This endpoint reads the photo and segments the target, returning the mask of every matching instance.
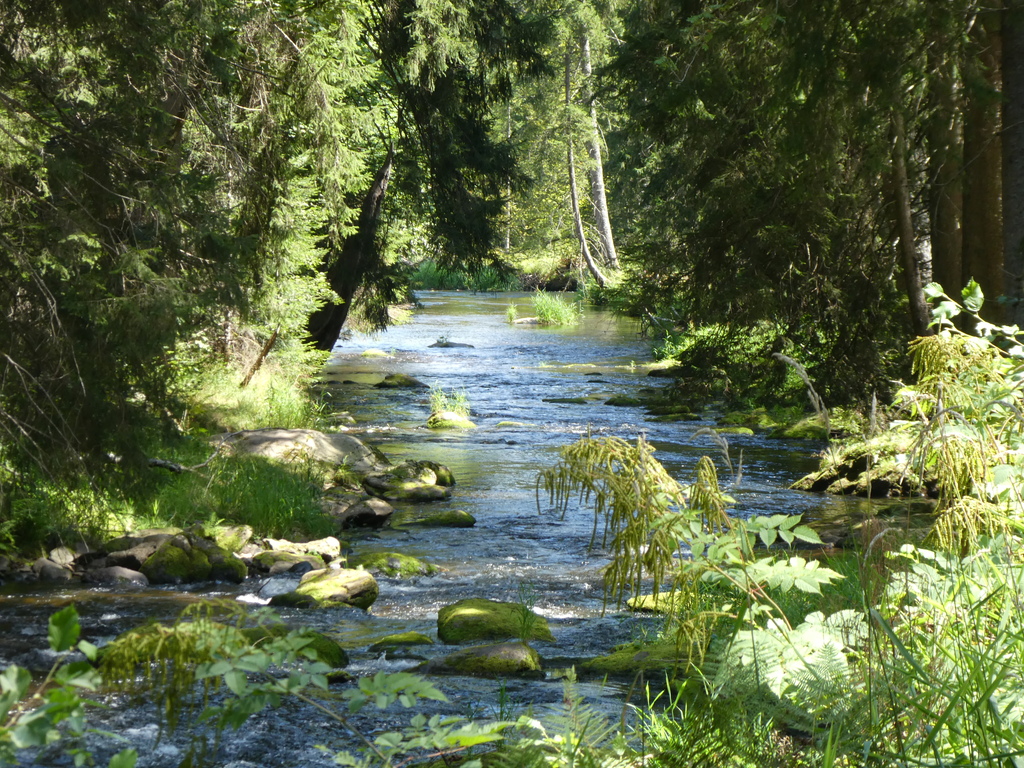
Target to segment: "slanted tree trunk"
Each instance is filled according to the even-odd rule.
[[[1004,263],[1007,280],[1007,294],[1011,300],[1009,307],[1010,320],[1015,324],[1024,325],[1024,0],[1006,0],[1002,23],[1002,62],[1003,108],[1001,141],[1002,155],[1002,194]]]
[[[929,334],[930,311],[923,292],[922,277],[915,240],[912,218],[912,205],[906,161],[907,148],[903,116],[895,110],[892,116],[893,147],[892,152],[892,182],[896,229],[910,311],[912,328],[916,336]]]
[[[965,73],[963,227],[963,269],[964,285],[971,278],[975,279],[990,300],[1007,294],[1003,269],[1001,148],[1000,138],[1001,108],[1000,39],[997,13],[981,12],[972,32],[972,43],[976,48],[976,55],[969,60]],[[994,322],[1005,318],[992,316],[990,311],[988,319]],[[997,305],[993,303],[986,306],[994,311]]]
[[[351,306],[352,299],[366,275],[381,257],[377,241],[377,233],[382,206],[394,164],[394,148],[391,147],[371,186],[362,201],[356,230],[344,240],[340,254],[332,261],[323,265],[328,283],[341,300],[329,302],[312,314],[307,326],[310,340],[318,349],[329,351],[337,341]]]
[[[582,63],[585,87],[585,98],[589,105],[590,123],[586,140],[587,149],[590,159],[589,175],[595,222],[604,264],[613,269],[618,269],[619,265],[609,214],[603,170],[603,163],[601,149],[601,135],[598,120],[595,97],[589,85],[592,75],[592,69],[589,38],[585,33],[581,39]]]
[[[595,262],[588,245],[579,203],[579,196],[576,178],[575,160],[573,144],[573,125],[571,105],[571,75],[572,57],[568,42],[565,57],[565,92],[566,126],[567,160],[570,189],[571,205],[575,232],[580,244],[582,256],[589,270],[600,287],[605,287],[606,279]]]

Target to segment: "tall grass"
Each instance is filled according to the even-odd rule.
[[[562,296],[542,291],[536,291],[533,295],[533,302],[534,312],[540,324],[547,326],[571,326],[579,324],[582,319],[583,313],[581,305],[574,301],[567,299]]]
[[[468,396],[465,390],[454,390],[447,392],[439,386],[431,387],[429,395],[432,415],[444,412],[454,413],[465,418],[470,417],[470,409]]]
[[[440,267],[434,261],[426,260],[418,265],[410,280],[413,289],[422,290],[468,290],[476,292],[503,292],[521,289],[519,277],[511,273],[503,273],[491,267],[485,267],[475,272]]]

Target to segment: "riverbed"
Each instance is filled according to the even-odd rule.
[[[338,414],[336,426],[380,448],[391,459],[429,459],[449,466],[457,480],[451,500],[432,503],[433,508],[466,510],[478,520],[469,529],[384,529],[351,537],[352,552],[396,551],[416,556],[443,569],[436,575],[405,580],[380,578],[380,597],[370,610],[281,611],[291,626],[312,626],[337,638],[353,658],[349,670],[357,675],[413,668],[417,659],[385,659],[367,648],[384,635],[413,630],[435,637],[438,608],[469,596],[528,602],[549,621],[556,642],[535,644],[552,669],[607,651],[614,645],[656,630],[655,622],[605,605],[600,572],[608,560],[591,545],[594,517],[587,505],[571,502],[562,516],[537,489],[538,472],[557,463],[559,449],[587,434],[647,439],[657,450],[656,456],[679,481],[687,482],[702,455],[715,459],[723,483],[736,500],[733,515],[787,513],[815,517],[848,515],[866,502],[791,491],[787,486],[816,467],[820,444],[809,441],[776,441],[761,435],[729,435],[728,460],[714,440],[699,430],[713,425],[719,415],[712,406],[695,421],[668,423],[649,420],[643,408],[606,405],[613,395],[632,395],[660,384],[649,376],[650,346],[634,321],[600,308],[587,308],[579,326],[552,328],[508,323],[505,310],[515,302],[519,318],[530,314],[530,294],[421,293],[411,321],[376,335],[351,334],[339,341],[323,371],[322,386],[326,412]],[[27,584],[1,587],[0,663],[45,664],[46,617],[68,602],[78,606],[86,637],[99,644],[148,618],[172,619],[185,604],[213,597],[258,605],[256,580],[240,586],[208,585],[186,589],[125,590]],[[316,744],[343,745],[343,729],[292,704],[280,711],[259,715],[239,735],[226,739],[215,765],[304,766],[333,764]],[[440,710],[481,718],[560,705],[563,685],[558,680],[519,682],[438,678],[451,703]],[[142,750],[138,766],[161,768],[179,765],[186,746],[181,737],[157,739],[159,714],[150,707],[117,700],[102,717],[103,727],[125,734]],[[477,430],[436,432],[424,426],[431,408],[425,390],[391,390],[374,387],[387,373],[409,373],[429,386],[465,394]],[[589,681],[580,690],[593,705],[615,720],[625,710],[628,685]],[[391,727],[404,713],[366,720],[367,729]],[[57,753],[39,758],[38,765],[64,765]],[[437,644],[420,653],[427,657],[454,650]],[[433,346],[442,341],[467,346]]]

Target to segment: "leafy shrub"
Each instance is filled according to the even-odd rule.
[[[533,295],[533,302],[534,312],[540,324],[547,326],[570,326],[579,324],[583,316],[582,308],[578,303],[559,295],[537,290]]]

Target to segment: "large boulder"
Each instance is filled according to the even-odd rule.
[[[83,574],[82,579],[83,583],[102,584],[132,584],[142,586],[149,586],[149,580],[145,575],[138,571],[118,566],[109,566],[100,568],[90,569]]]
[[[408,650],[418,646],[433,645],[433,640],[424,634],[414,631],[387,635],[368,647],[368,651],[372,653],[384,653],[390,655],[396,652]]]
[[[482,598],[469,598],[441,608],[438,613],[438,637],[443,643],[456,644],[481,640],[500,640],[514,638],[555,642],[546,620],[522,604],[496,601]]]
[[[642,672],[649,671],[656,671],[660,673],[683,672],[687,669],[693,650],[693,658],[697,656],[696,650],[685,646],[680,648],[672,638],[654,644],[639,646],[631,644],[620,646],[607,655],[584,661],[576,666],[581,673],[618,677],[633,677]]]
[[[314,430],[271,428],[238,432],[213,438],[215,443],[222,444],[236,453],[250,454],[283,461],[313,461],[336,466],[343,466],[360,473],[382,470],[390,463],[380,451],[367,445],[353,436],[341,433],[325,433]]]
[[[450,655],[429,660],[415,668],[415,672],[424,674],[474,676],[503,679],[513,677],[543,677],[541,662],[538,652],[521,642],[508,642],[499,644],[476,646],[464,649]]]
[[[152,555],[141,565],[140,570],[148,579],[151,584],[179,584],[199,582],[209,580],[211,575],[211,564],[209,558],[204,550],[191,544],[185,536],[176,536],[160,545]]]
[[[346,569],[312,571],[304,575],[298,587],[294,592],[273,597],[269,603],[274,606],[313,607],[321,608],[345,605],[366,609],[370,607],[377,598],[379,590],[375,579],[368,571],[356,569]]]

